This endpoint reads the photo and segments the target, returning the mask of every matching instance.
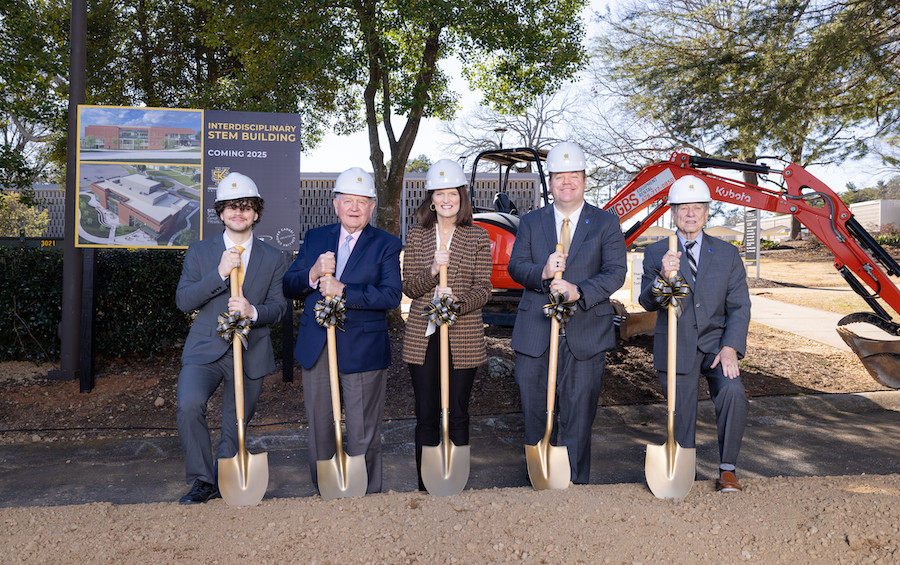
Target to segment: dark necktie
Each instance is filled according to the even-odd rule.
[[[696,241],[690,241],[685,244],[685,249],[687,253],[687,256],[692,277],[693,280],[696,280],[697,270],[697,263],[694,255],[692,249],[696,245]]]

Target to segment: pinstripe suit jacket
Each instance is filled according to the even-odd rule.
[[[487,360],[481,308],[489,299],[491,292],[491,267],[490,241],[487,231],[477,226],[457,226],[451,241],[447,281],[460,305],[460,315],[449,331],[450,346],[454,369],[476,368]],[[413,299],[406,325],[403,347],[403,358],[405,362],[419,365],[424,364],[428,340],[425,336],[428,320],[422,314],[432,297],[439,278],[430,273],[436,247],[436,233],[434,228],[424,229],[420,224],[412,227],[408,235],[403,264],[403,293]]]
[[[577,302],[577,310],[566,325],[567,343],[574,357],[585,361],[601,352],[615,348],[615,334],[613,324],[614,310],[608,298],[624,284],[627,268],[624,238],[616,216],[589,204],[585,203],[571,242],[564,279],[580,287],[583,296]],[[509,263],[509,272],[513,279],[523,285],[524,289],[511,340],[511,346],[515,351],[537,358],[549,348],[550,320],[542,311],[542,306],[548,302],[550,280],[543,280],[541,274],[547,259],[554,251],[558,240],[553,206],[546,206],[522,216]]]
[[[685,374],[691,369],[697,351],[716,354],[726,345],[735,349],[739,359],[745,355],[751,307],[745,269],[736,246],[704,233],[696,281],[692,285],[692,292],[682,302],[683,313],[677,321],[676,373]],[[652,295],[652,285],[661,266],[661,259],[668,250],[668,239],[648,245],[645,251],[643,273],[639,302],[648,311],[659,311],[654,333],[654,366],[657,371],[667,371],[668,316],[666,310],[662,310]],[[679,240],[678,251],[682,252],[679,271],[683,278],[689,282],[691,275],[686,253]]]

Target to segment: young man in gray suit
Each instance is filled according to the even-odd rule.
[[[542,439],[546,426],[550,324],[542,309],[551,291],[560,291],[575,303],[575,311],[561,332],[559,340],[557,399],[559,444],[567,447],[573,484],[587,484],[590,477],[591,430],[601,389],[607,350],[615,349],[614,310],[608,298],[623,285],[626,274],[626,249],[618,217],[584,202],[586,183],[586,162],[581,148],[572,142],[563,142],[554,147],[546,156],[554,204],[531,212],[521,218],[509,265],[509,272],[513,279],[524,286],[510,345],[516,352],[515,378],[520,390],[525,424],[525,443],[533,446]],[[564,244],[564,252],[555,252],[557,242]],[[553,280],[557,271],[563,271],[562,279]]]
[[[224,312],[238,312],[252,321],[247,350],[243,353],[245,424],[252,419],[262,387],[262,377],[274,371],[275,365],[268,325],[281,320],[289,307],[282,291],[282,279],[286,266],[281,252],[253,237],[252,226],[259,221],[264,203],[254,182],[248,177],[239,173],[229,173],[217,186],[215,209],[225,227],[224,232],[191,244],[185,256],[182,274],[176,292],[176,305],[184,312],[198,311],[183,349],[182,366],[177,385],[177,423],[179,436],[185,453],[186,480],[193,488],[180,500],[180,504],[198,504],[219,496],[217,481],[217,460],[235,456],[238,444],[234,390],[234,366],[231,345],[216,332],[218,315]],[[207,401],[223,381],[222,431],[214,459],[206,419]],[[230,275],[235,266],[241,268],[243,282],[239,296],[231,298]]]
[[[668,240],[663,240],[650,245],[645,252],[640,304],[648,311],[659,310],[654,335],[654,365],[665,392],[667,385],[668,316],[652,294],[653,286],[660,273],[667,278],[678,272],[690,286],[691,292],[682,302],[682,313],[677,321],[675,439],[683,448],[694,448],[698,397],[699,377],[701,373],[707,378],[711,397],[715,406],[720,462],[720,474],[716,486],[718,491],[733,492],[743,490],[735,475],[735,466],[740,448],[749,406],[739,374],[739,359],[744,356],[750,316],[750,301],[745,269],[736,247],[702,232],[709,214],[710,190],[703,180],[691,174],[677,179],[670,188],[668,201],[675,219],[679,243],[677,252],[668,251]]]

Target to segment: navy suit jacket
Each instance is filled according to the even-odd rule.
[[[698,350],[705,353],[716,354],[725,346],[735,348],[739,359],[744,356],[750,317],[750,301],[745,269],[736,246],[703,233],[696,281],[691,286],[691,293],[682,302],[683,312],[677,321],[676,372],[684,375],[691,370]],[[652,285],[661,266],[662,257],[668,250],[668,240],[664,239],[648,246],[645,251],[643,273],[639,302],[648,311],[659,310],[654,333],[654,366],[657,371],[667,371],[668,311],[661,308],[652,295]],[[678,251],[682,252],[679,271],[683,279],[690,282],[690,269],[686,253],[679,239]]]
[[[566,340],[575,359],[586,360],[601,352],[615,348],[614,311],[608,298],[623,285],[627,270],[625,241],[616,216],[589,204],[585,203],[572,239],[563,278],[581,288],[582,296],[577,303],[577,309],[566,325]],[[557,236],[553,206],[546,206],[527,214],[521,219],[509,263],[509,272],[512,278],[524,286],[510,345],[515,351],[539,358],[549,347],[550,321],[541,308],[548,302],[550,280],[543,280],[541,275],[548,256],[555,251]]]
[[[222,234],[191,243],[186,253],[181,277],[176,290],[176,306],[184,312],[198,311],[183,348],[182,364],[204,364],[214,362],[233,347],[216,332],[217,317],[226,310],[231,288],[220,276],[217,269],[225,248]],[[276,370],[268,325],[281,320],[288,308],[288,302],[282,293],[282,277],[285,271],[285,258],[279,250],[257,239],[253,244],[243,286],[244,297],[257,309],[258,318],[252,326],[248,340],[248,347],[242,355],[244,372],[249,379],[260,378]]]
[[[402,283],[399,259],[402,244],[398,238],[368,224],[362,231],[350,256],[341,278],[345,286],[346,317],[343,331],[335,331],[339,372],[355,373],[386,368],[391,364],[390,342],[386,313],[399,305],[402,293]],[[305,298],[294,356],[303,368],[309,369],[315,364],[326,344],[326,330],[315,321],[314,306],[323,297],[319,290],[309,287],[309,271],[321,254],[327,251],[337,252],[341,225],[337,223],[313,229],[307,233],[296,259],[283,278],[284,294],[290,298]]]

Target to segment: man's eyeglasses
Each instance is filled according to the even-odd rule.
[[[252,203],[247,200],[230,201],[225,207],[229,210],[236,210],[245,211],[253,209]]]

